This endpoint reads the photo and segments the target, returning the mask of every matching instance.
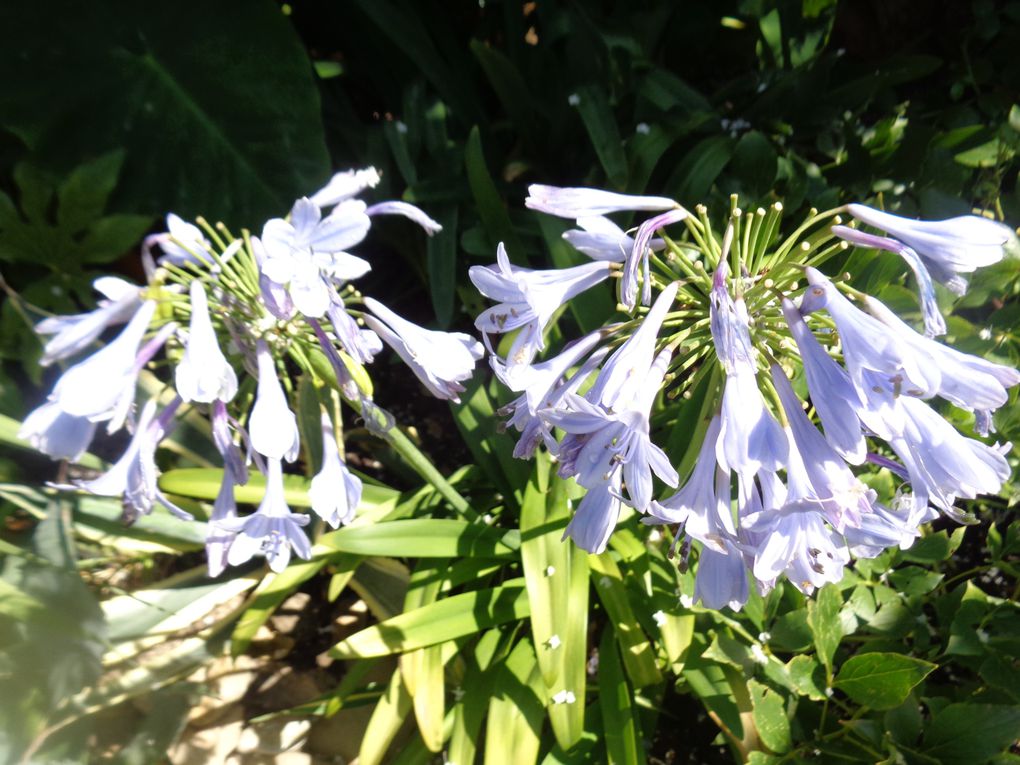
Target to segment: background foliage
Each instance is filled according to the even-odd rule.
[[[245,727],[259,742],[370,762],[805,762],[1008,763],[1020,721],[1020,527],[1013,518],[1014,487],[980,503],[976,528],[937,527],[909,550],[858,563],[843,581],[807,601],[789,586],[751,601],[741,615],[688,606],[693,577],[665,557],[667,541],[628,518],[602,556],[588,556],[559,541],[575,491],[543,463],[515,462],[493,416],[501,396],[481,373],[462,406],[449,411],[423,398],[395,367],[376,371],[376,391],[447,477],[430,485],[364,429],[348,430],[348,448],[373,481],[356,525],[318,537],[313,558],[274,576],[257,566],[211,582],[200,563],[204,529],[156,514],[123,529],[116,500],[56,496],[44,486],[57,468],[18,447],[15,422],[44,395],[27,318],[91,305],[89,283],[99,272],[137,273],[137,242],[168,210],[255,229],[340,168],[373,164],[384,173],[380,196],[413,200],[446,226],[426,242],[402,221],[386,221],[369,288],[413,318],[466,329],[481,304],[464,279],[468,264],[490,262],[500,240],[517,263],[570,265],[577,256],[558,239],[564,224],[523,210],[526,183],[586,184],[721,205],[735,192],[746,206],[782,199],[790,221],[814,207],[877,197],[907,213],[937,218],[980,208],[1019,223],[1020,3],[792,0],[703,3],[322,1],[141,4],[109,1],[0,7],[0,263],[7,295],[0,316],[1,479],[0,727],[7,762],[152,762],[204,753],[201,731]],[[951,343],[1017,364],[1018,268],[1011,260],[981,274],[949,322]],[[176,431],[161,486],[201,514],[218,481],[196,422]],[[844,264],[860,288],[911,311],[900,262],[865,252]],[[661,423],[674,461],[683,466],[700,403],[694,399]],[[587,294],[561,322],[591,328],[613,306],[608,291]],[[1020,440],[1016,405],[996,417],[1000,439]],[[299,690],[268,696],[262,686],[282,676]],[[307,506],[302,476],[293,476],[290,505]],[[81,468],[96,469],[118,450],[111,445]],[[869,480],[888,498],[890,477],[878,472]],[[246,678],[232,697],[223,684],[232,673]]]

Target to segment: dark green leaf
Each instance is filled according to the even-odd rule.
[[[861,705],[880,710],[891,709],[902,704],[913,688],[938,666],[906,655],[894,653],[865,653],[852,657],[843,664],[834,680],[834,687],[843,691],[852,699]]]

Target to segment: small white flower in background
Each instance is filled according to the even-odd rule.
[[[465,333],[428,330],[402,318],[376,300],[365,297],[365,304],[374,315],[365,315],[365,321],[401,358],[432,394],[438,398],[452,400],[459,403],[459,394],[466,389],[460,383],[472,375],[477,361],[484,353],[481,343]]]
[[[256,354],[258,370],[258,384],[255,401],[248,423],[248,429],[253,449],[269,459],[294,461],[299,453],[299,434],[296,417],[289,407],[286,395],[277,375],[275,361],[265,341],[260,339],[256,346]]]
[[[665,613],[660,609],[652,614],[652,617],[657,626],[661,626],[665,625],[667,621],[667,617]]]
[[[313,511],[322,518],[333,528],[337,528],[354,520],[357,506],[360,502],[362,490],[362,481],[347,468],[340,455],[335,433],[329,415],[324,412],[321,414],[322,450],[322,466],[320,472],[312,478],[308,494]]]
[[[562,642],[558,635],[554,634],[555,635],[550,636],[546,643],[547,647],[551,650],[554,650],[560,646]]]
[[[220,528],[237,535],[229,545],[227,560],[230,565],[236,566],[241,565],[257,555],[264,555],[271,569],[278,573],[284,570],[289,563],[292,551],[304,560],[311,557],[311,544],[302,527],[308,524],[310,516],[291,512],[286,502],[281,463],[279,459],[269,459],[267,463],[266,488],[264,496],[256,512],[244,518],[229,518],[216,522]]]
[[[554,704],[572,704],[576,702],[576,695],[571,691],[565,689],[558,692],[551,697]]]
[[[175,381],[177,390],[185,402],[193,401],[210,404],[213,400],[230,401],[236,395],[238,384],[236,374],[220,349],[209,314],[207,297],[201,282],[195,280],[190,287],[191,309],[191,320],[184,354],[175,371]]]
[[[116,277],[100,277],[93,282],[93,287],[106,298],[91,312],[70,316],[55,316],[40,321],[35,327],[35,331],[40,334],[53,336],[45,345],[40,365],[45,366],[79,353],[93,343],[110,326],[127,321],[137,312],[142,289]]]

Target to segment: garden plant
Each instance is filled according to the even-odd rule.
[[[858,3],[823,0],[705,3],[485,2],[187,3],[159,7],[119,2],[0,9],[0,646],[0,761],[14,763],[808,763],[1007,764],[1020,758],[1020,527],[1015,515],[1020,371],[1020,101],[1020,4],[1005,1]]]

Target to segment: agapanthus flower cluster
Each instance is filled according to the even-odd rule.
[[[344,460],[340,399],[361,413],[371,405],[371,386],[363,368],[388,344],[434,396],[456,401],[482,352],[481,344],[467,335],[429,330],[412,323],[378,301],[364,296],[351,284],[371,270],[371,262],[350,251],[365,240],[377,215],[401,215],[433,234],[441,227],[417,207],[397,200],[369,205],[357,197],[380,182],[379,173],[369,169],[337,173],[322,190],[295,202],[288,216],[267,221],[258,235],[233,236],[223,225],[191,224],[172,214],[167,217],[167,232],[149,237],[142,247],[148,282],[141,287],[115,277],[100,278],[93,284],[103,298],[95,310],[79,315],[43,319],[35,329],[47,337],[42,364],[69,363],[45,402],[27,416],[19,435],[53,458],[76,460],[89,448],[100,424],[111,434],[126,427],[132,435],[125,452],[105,474],[69,486],[99,495],[123,498],[125,520],[131,521],[160,505],[184,521],[192,518],[160,491],[156,452],[179,418],[190,408],[208,417],[213,440],[223,462],[223,481],[208,521],[207,552],[211,576],[262,554],[273,570],[282,571],[292,556],[310,557],[309,514],[291,511],[284,491],[284,465],[298,459],[302,446],[294,404],[293,370],[327,382],[337,392],[319,394],[322,465],[308,491],[310,509],[333,529],[354,520],[363,485]],[[247,483],[255,471],[264,476],[265,492],[255,512],[240,514],[234,488]],[[151,362],[164,372],[165,389],[140,402],[138,377]],[[97,350],[95,345],[105,333],[113,338]]]
[[[624,195],[593,189],[532,186],[526,205],[542,213],[572,219],[577,225],[562,236],[590,261],[564,269],[532,270],[514,265],[501,245],[495,266],[471,268],[470,278],[482,294],[497,303],[476,319],[492,350],[499,335],[508,334],[503,353],[489,359],[498,378],[519,396],[501,411],[521,434],[514,454],[529,458],[544,443],[563,478],[572,478],[586,490],[564,534],[589,552],[603,551],[622,513],[636,511],[645,523],[670,525],[681,564],[697,549],[695,596],[708,608],[743,606],[752,580],[764,594],[783,576],[804,593],[840,579],[851,557],[873,557],[891,547],[907,548],[919,534],[919,525],[942,514],[963,522],[971,519],[956,503],[999,490],[1010,474],[1006,444],[991,444],[960,432],[942,414],[947,403],[972,413],[976,435],[988,436],[993,415],[1020,380],[1017,370],[960,352],[934,338],[947,332],[933,286],[939,281],[960,295],[972,271],[1000,260],[1013,233],[1007,226],[976,215],[935,222],[915,221],[856,204],[811,215],[788,238],[780,237],[782,206],[743,212],[734,197],[726,219],[714,225],[704,206],[691,212],[669,198]],[[851,245],[901,255],[916,281],[923,332],[918,332],[880,301],[850,287],[848,275],[826,276],[820,267],[844,262]],[[619,313],[599,329],[539,361],[550,319],[580,293],[608,279],[615,279]],[[695,427],[677,439],[689,454],[668,454],[652,440],[652,421],[672,423],[668,402],[680,397],[701,408]],[[887,470],[903,482],[887,506],[855,469],[866,462]],[[628,231],[607,216],[656,213]]]

